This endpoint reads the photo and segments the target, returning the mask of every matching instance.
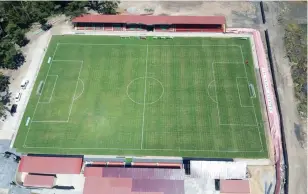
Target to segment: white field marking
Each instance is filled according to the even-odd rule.
[[[58,79],[58,75],[47,75],[50,76],[56,76],[56,78],[51,94],[49,100],[46,102],[38,102],[41,103],[46,104],[50,103],[53,95],[53,93],[55,89],[56,84]]]
[[[146,47],[148,45],[142,44],[104,44],[88,43],[62,43],[64,42],[58,44],[69,45],[73,45],[88,46],[142,46]]]
[[[242,49],[242,46],[239,46],[241,53],[242,59],[242,63],[244,67],[245,72],[247,79],[248,82],[248,74],[246,68],[245,62],[244,61],[244,57]],[[251,99],[251,100],[253,107],[252,106],[256,122],[256,124],[258,124],[258,120],[256,114],[255,108],[252,98]],[[263,141],[262,143],[261,133],[259,127],[258,125],[258,127],[259,137],[262,148],[262,150],[264,150]]]
[[[216,103],[218,103],[217,94],[216,95],[216,100],[213,99],[209,93],[209,88],[212,83],[215,82],[215,84],[216,84],[215,80],[212,80],[208,85],[208,95],[211,100]]]
[[[145,104],[146,98],[146,91],[147,75],[147,68],[148,52],[148,47],[147,45],[146,52],[146,57],[145,64],[146,62],[145,67],[146,65],[145,70],[145,74],[144,78],[145,82],[144,95],[144,99],[143,104],[144,102],[143,111],[143,116],[142,125],[141,144],[141,149],[143,148],[143,144],[144,132],[145,116],[146,102]]]
[[[24,144],[25,146],[28,136],[33,120],[31,120],[31,121],[28,128],[24,142]],[[40,99],[42,95],[39,96],[39,97],[36,105],[32,116],[31,118],[33,119],[37,109]],[[53,61],[51,61],[51,62],[48,69],[44,82],[45,83],[46,83],[47,78],[52,65]],[[54,59],[59,44],[57,43],[55,50],[52,57],[52,60]],[[45,84],[44,84],[42,88],[42,92],[45,86]]]
[[[79,80],[81,81],[82,85],[82,92],[75,98],[74,99],[75,102],[83,93],[84,91],[84,83],[80,78]]]
[[[237,80],[240,79],[246,79],[248,83],[248,81],[246,77],[236,77],[236,81],[237,88],[239,99],[239,100],[241,107],[250,107],[250,108],[253,106],[247,106],[242,104],[241,95],[240,94],[240,90],[238,85],[238,81]]]
[[[247,79],[248,82],[248,78],[246,77],[237,77],[235,78],[243,79]]]
[[[71,104],[69,109],[68,118],[67,120],[32,120],[32,122],[39,123],[37,122],[46,123],[66,123],[64,122],[68,123],[69,121],[72,109],[75,97],[78,84],[78,82],[80,78],[80,74],[83,67],[83,61],[79,61],[77,62],[81,62],[80,69],[78,75],[78,77],[76,83],[75,90],[73,95]],[[66,61],[64,60],[56,60],[59,61]],[[69,59],[68,61],[70,61]]]
[[[83,60],[81,63],[80,71],[79,69],[78,77],[76,83],[74,95],[73,95],[71,104],[69,112],[69,116],[68,117],[67,122],[69,122],[70,117],[74,101],[74,100],[76,93],[78,85],[78,80],[79,82],[81,72],[83,67]]]
[[[26,122],[25,126],[28,126],[31,118],[29,117],[28,116]]]
[[[55,62],[83,62],[83,60],[52,60]]]
[[[71,148],[53,147],[27,147],[25,144],[29,131],[30,127],[29,126],[27,133],[27,134],[23,147],[28,148],[37,148],[56,149],[104,149],[123,150],[140,150],[142,149],[136,149],[118,148]],[[223,152],[237,152],[241,153],[241,152],[245,153],[256,152],[261,152],[265,151],[263,149],[259,151],[243,151],[237,150],[239,151],[233,150],[194,150],[184,149],[180,149],[182,151],[190,151],[188,152],[197,151],[204,151]],[[242,48],[238,45],[176,45],[179,46],[238,46],[236,47]],[[142,150],[154,150],[162,151],[166,150],[171,151],[175,151],[179,149],[147,149],[146,148]],[[42,121],[45,122],[54,122],[56,123],[60,121]],[[64,61],[75,61],[73,60],[61,60]],[[173,45],[162,45],[165,46],[175,46]],[[225,63],[223,62],[216,62],[219,63]],[[216,89],[216,83],[215,85],[215,91]],[[141,46],[146,46],[144,45],[138,45]],[[158,46],[163,46],[161,45],[155,45]],[[73,44],[71,43],[66,43],[69,44]],[[85,45],[83,44],[78,44],[81,45]],[[105,45],[103,44],[98,44],[101,45]],[[227,63],[231,63],[229,62],[224,62]],[[217,99],[217,95],[216,93],[216,97]],[[59,42],[57,45],[57,47],[59,43],[60,44]],[[213,67],[213,62],[212,65]],[[214,77],[215,79],[215,74]],[[61,44],[63,44],[62,42]],[[39,122],[38,120],[37,122]],[[55,53],[54,54],[55,56]],[[262,144],[262,141],[261,142]],[[262,146],[263,148],[263,145]]]
[[[228,125],[233,126],[251,126],[258,127],[259,129],[258,122],[256,124],[252,125],[248,124],[244,124],[230,123],[227,124],[221,123],[220,113],[219,109],[218,98],[216,88],[216,84],[217,82],[215,80],[215,73],[214,66],[213,64],[218,63],[220,63],[225,64],[223,63],[230,64],[240,64],[242,63],[226,62],[213,62],[212,64],[213,76],[214,76],[215,85],[215,89],[217,101],[217,107],[218,113],[219,125],[223,125],[228,126]]]
[[[87,43],[69,43],[61,42],[58,44],[73,45],[90,46],[151,46],[174,46],[179,47],[177,46],[184,47],[197,47],[195,46],[204,47],[202,46],[209,47],[216,47],[214,46],[221,47],[240,47],[240,45],[202,45],[204,44],[198,45],[167,45],[151,45],[135,44],[103,44]]]
[[[215,90],[217,102],[217,105],[218,117],[219,122],[218,122],[220,126],[221,121],[220,123],[220,116],[219,105],[218,101],[217,86],[216,85],[217,83],[215,79],[215,75],[214,64],[216,62],[212,62],[212,66],[213,78],[215,82]]]
[[[244,150],[245,151],[237,150],[218,150],[194,149],[158,149],[154,149],[142,148],[144,149],[136,148],[90,148],[83,148],[85,147],[79,148],[72,148],[54,147],[29,147],[24,145],[23,147],[25,148],[34,149],[63,149],[76,150],[80,149],[80,150],[84,149],[95,150],[136,150],[140,151],[142,150],[146,150],[169,151],[182,151],[187,152],[185,151],[192,152],[196,151],[199,152],[207,151],[216,152],[231,152],[237,153],[235,152],[242,153],[259,152],[263,152],[263,150],[258,151],[254,151]]]
[[[246,79],[247,83],[248,86],[250,84],[248,78],[249,77],[238,77],[241,78]],[[250,102],[252,102],[252,106],[247,106],[249,107],[253,107],[254,105],[253,106],[253,101]],[[254,97],[249,97],[252,98],[256,98],[256,96]]]
[[[199,45],[149,45],[150,47],[152,46],[156,47],[159,46],[163,46],[168,47],[168,46],[183,47],[197,47],[195,46],[204,47],[237,47],[240,45],[206,45],[203,44]]]
[[[133,79],[127,86],[126,93],[129,99],[133,102],[137,104],[143,105],[144,103],[140,102],[138,102],[131,98],[128,91],[129,91],[129,86],[135,81],[139,79],[145,79],[145,77],[140,77]],[[146,104],[151,105],[149,104],[153,104],[159,101],[162,97],[164,93],[164,87],[162,83],[162,82],[157,79],[153,77],[147,77],[147,79],[152,79],[158,82],[158,84],[159,82],[163,90],[160,96],[157,100],[150,102],[145,103]]]
[[[218,125],[232,126],[245,126],[258,127],[258,125],[244,124],[235,124],[229,123],[231,124],[220,124]]]
[[[66,121],[62,120],[64,121],[58,120],[37,120],[39,121],[34,120],[31,122],[38,123],[66,123],[69,121],[65,120]]]
[[[231,61],[227,62],[229,61],[223,62],[216,62],[215,60],[214,64],[218,63],[225,64],[243,64],[240,62],[229,62]]]

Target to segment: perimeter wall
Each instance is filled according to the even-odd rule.
[[[281,160],[282,146],[281,139],[280,122],[280,118],[279,118],[277,106],[273,89],[273,83],[269,68],[268,66],[260,32],[254,29],[242,28],[229,28],[226,33],[230,33],[241,34],[241,33],[248,34],[252,34],[254,41],[254,48],[256,52],[258,60],[258,66],[260,74],[263,89],[264,93],[264,97],[266,104],[266,108],[270,131],[272,142],[274,146],[274,155],[276,166],[276,183],[275,194],[279,194],[281,190]]]

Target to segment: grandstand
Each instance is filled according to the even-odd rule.
[[[77,17],[72,20],[76,30],[89,30],[112,31],[138,31],[169,32],[214,32],[218,33],[225,32],[226,28],[226,21],[224,16],[148,16],[126,15],[86,15]]]

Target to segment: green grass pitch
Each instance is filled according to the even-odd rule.
[[[126,38],[103,36],[67,35],[65,36],[53,36],[44,59],[25,112],[14,145],[18,151],[28,153],[94,154],[107,155],[176,156],[193,157],[237,157],[260,158],[268,157],[266,140],[260,106],[260,102],[252,56],[250,41],[237,38],[178,38],[162,40],[155,40],[150,37],[146,40],[141,40],[135,37]],[[253,85],[257,95],[253,96],[249,84]],[[31,121],[26,125],[29,116]],[[53,60],[48,63],[49,56]],[[249,64],[244,64],[247,59]]]

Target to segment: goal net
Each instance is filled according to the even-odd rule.
[[[253,84],[249,83],[249,87],[250,97],[252,98],[256,98],[256,94],[255,89]]]

